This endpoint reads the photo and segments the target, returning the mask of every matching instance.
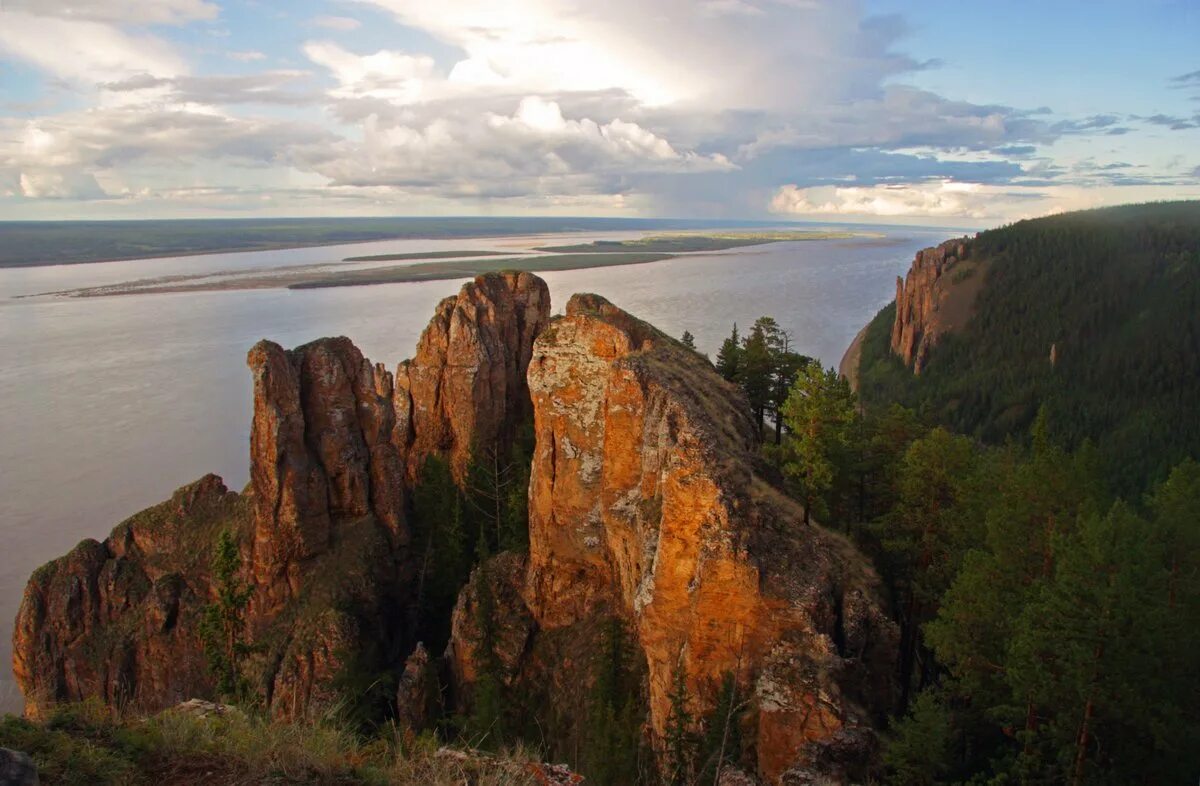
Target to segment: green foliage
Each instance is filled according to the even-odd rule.
[[[1085,448],[1072,455],[1050,442],[1044,415],[1035,425],[1031,449],[985,450],[937,428],[911,444],[899,469],[898,495],[892,510],[875,522],[888,586],[901,601],[896,608],[902,631],[902,670],[917,664],[919,693],[889,739],[886,757],[891,782],[920,784],[976,782],[1072,783],[1183,782],[1200,769],[1200,756],[1188,742],[1200,732],[1200,715],[1190,697],[1200,692],[1200,670],[1193,655],[1200,644],[1200,562],[1195,523],[1200,520],[1200,466],[1183,462],[1149,498],[1145,516],[1121,501],[1108,507],[1106,491],[1096,480],[1094,454]]]
[[[810,518],[810,511],[822,517],[830,508],[830,493],[834,490],[837,477],[849,474],[854,456],[853,441],[857,433],[855,399],[846,381],[832,369],[823,369],[819,363],[808,363],[796,379],[782,409],[782,418],[788,432],[782,444],[782,469],[789,488],[804,502],[806,524]]]
[[[476,450],[468,469],[464,492],[472,520],[477,523],[487,538],[490,552],[507,551],[525,552],[528,548],[528,492],[534,439],[531,421],[521,425],[510,449],[504,450],[498,444],[489,448]]]
[[[467,539],[462,498],[446,460],[431,454],[423,463],[419,479],[412,493],[412,514],[413,542],[420,554],[416,583],[417,629],[422,639],[435,650],[445,645],[449,635],[449,617],[458,594],[470,574],[472,561]]]
[[[1119,494],[1134,499],[1182,459],[1200,455],[1200,420],[1194,416],[1195,392],[1200,381],[1200,201],[1141,205],[1051,216],[981,233],[971,244],[971,257],[987,263],[986,279],[976,301],[974,316],[962,331],[942,338],[918,378],[889,351],[894,304],[880,313],[867,330],[860,367],[860,392],[869,409],[899,402],[955,430],[994,443],[1026,434],[1040,407],[1047,407],[1055,440],[1072,450],[1091,439],[1106,481]],[[1051,346],[1055,347],[1056,363],[1050,364]]]
[[[947,776],[951,775],[957,736],[961,734],[941,694],[936,691],[927,691],[917,696],[908,714],[897,723],[886,745],[884,763],[888,771],[888,782],[900,786],[933,786],[949,782]]]
[[[741,344],[736,323],[735,322],[730,336],[724,340],[718,351],[715,366],[719,374],[728,381],[735,382],[739,379],[741,364]]]
[[[465,723],[465,737],[472,746],[490,750],[500,749],[508,737],[507,707],[503,665],[497,652],[498,623],[496,616],[496,603],[491,581],[487,542],[482,531],[476,548],[480,563],[472,580],[475,592],[475,620],[478,634],[473,653],[477,669],[477,677],[473,687],[472,710]]]
[[[218,598],[204,608],[200,626],[200,633],[209,668],[216,680],[216,690],[220,696],[245,699],[251,692],[240,671],[241,658],[250,651],[245,639],[245,611],[254,590],[240,580],[241,560],[237,544],[231,530],[223,530],[219,535],[213,551],[211,571]]]
[[[695,350],[696,348],[694,336],[689,331],[685,330],[682,335],[680,340],[683,345],[691,349]]]
[[[645,718],[645,711],[631,660],[632,656],[628,632],[615,616],[607,624],[593,664],[594,682],[588,701],[588,732],[582,772],[588,783],[598,786],[622,786],[639,782],[640,729]]]

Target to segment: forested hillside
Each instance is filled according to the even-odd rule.
[[[1026,434],[1040,406],[1045,406],[1051,437],[1072,449],[1091,439],[1097,447],[1105,475],[1124,493],[1134,493],[1163,478],[1173,464],[1200,451],[1200,419],[1194,415],[1200,378],[1200,201],[1137,205],[1065,214],[1022,222],[980,234],[971,244],[971,258],[987,261],[987,278],[975,304],[975,314],[964,330],[943,336],[918,377],[890,352],[889,343],[895,305],[882,310],[866,331],[860,368],[860,393],[868,408],[898,401],[931,420],[994,443]]]

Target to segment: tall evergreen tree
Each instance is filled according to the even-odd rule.
[[[734,323],[730,337],[726,338],[719,349],[715,366],[717,370],[725,380],[733,382],[739,379],[741,368],[741,358],[742,348],[736,323]]]
[[[799,375],[783,408],[783,417],[789,432],[783,443],[784,475],[789,485],[804,503],[806,524],[810,522],[813,508],[822,513],[829,508],[827,495],[834,486],[837,474],[852,472],[850,442],[855,432],[854,423],[857,416],[854,396],[845,380],[839,377],[833,369],[825,370],[817,363],[810,363]]]

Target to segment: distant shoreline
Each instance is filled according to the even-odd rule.
[[[389,257],[396,259],[426,259],[424,263],[335,270],[324,264],[313,264],[191,275],[186,274],[126,281],[98,286],[43,292],[20,297],[53,297],[86,298],[146,294],[159,294],[267,289],[311,289],[465,279],[489,272],[513,269],[546,272],[644,264],[673,259],[700,258],[735,250],[785,242],[811,242],[823,240],[856,240],[876,243],[882,238],[871,233],[797,231],[792,233],[779,233],[769,238],[749,233],[739,238],[730,234],[705,236],[701,234],[649,236],[638,240],[612,242],[599,245],[572,247],[590,250],[555,253],[539,249],[522,250],[511,253],[463,252],[434,252],[373,256],[367,261],[381,261]],[[666,248],[687,245],[676,252]]]
[[[770,227],[795,227],[797,231],[817,231],[821,225],[803,225],[791,222],[704,221],[676,219],[533,218],[433,218],[359,219],[253,219],[90,221],[64,222],[0,221],[0,270],[241,253],[250,253],[395,241],[444,241],[546,235],[573,235],[604,232],[642,232],[752,230]]]

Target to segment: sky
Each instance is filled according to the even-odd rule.
[[[1198,0],[995,0],[310,0],[0,0],[0,219],[410,215],[566,215],[887,222],[983,226],[1070,209],[1162,199],[1200,198],[1200,16]]]

